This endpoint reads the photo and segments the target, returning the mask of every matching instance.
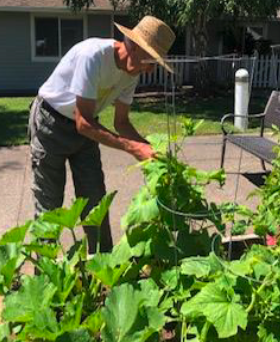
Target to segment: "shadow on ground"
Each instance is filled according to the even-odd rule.
[[[14,162],[15,161],[11,162],[7,162],[0,164],[0,172],[6,170],[18,170],[22,169],[22,164],[18,162]]]
[[[175,96],[175,106],[176,114],[184,115],[193,119],[202,120],[210,120],[214,122],[219,122],[224,115],[233,111],[234,105],[234,96],[232,92],[216,96],[202,97],[194,95],[181,95]],[[165,97],[163,93],[159,96],[151,96],[139,98],[132,104],[132,109],[139,112],[151,112],[155,114],[164,114],[168,112],[172,113],[172,105],[171,96]],[[251,99],[249,113],[260,113],[264,110],[267,100],[267,96],[252,97]],[[256,128],[260,126],[260,120],[251,120],[249,128]]]
[[[265,177],[269,175],[269,172],[260,172],[258,173],[243,173],[242,175],[253,184],[258,187],[260,187],[264,185],[265,181]]]

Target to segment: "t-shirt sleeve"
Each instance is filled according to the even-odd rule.
[[[100,62],[97,56],[89,56],[81,54],[76,60],[76,63],[74,67],[74,71],[69,91],[74,94],[84,98],[93,99],[97,99],[97,94],[98,84],[100,76]]]
[[[133,98],[137,84],[138,84],[139,77],[134,77],[132,81],[130,82],[128,86],[123,89],[119,97],[118,96],[118,100],[128,105],[132,105],[130,104],[133,102]]]

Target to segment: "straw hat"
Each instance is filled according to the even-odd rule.
[[[115,23],[116,27],[126,36],[142,48],[167,70],[172,73],[174,72],[170,65],[169,65],[163,60],[166,56],[168,51],[172,45],[175,39],[175,35],[168,25],[167,25],[162,21],[152,16],[146,16],[132,29],[127,28],[119,24]]]

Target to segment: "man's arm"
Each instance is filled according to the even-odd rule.
[[[148,159],[154,157],[154,153],[149,145],[141,141],[136,140],[131,137],[119,135],[115,134],[103,126],[98,123],[93,117],[94,111],[95,113],[96,104],[95,100],[87,99],[77,96],[76,99],[75,118],[77,131],[81,134],[89,138],[107,146],[125,151],[131,154],[139,160],[143,160]]]
[[[140,142],[148,144],[147,140],[144,139],[133,126],[129,119],[129,116],[130,106],[122,102],[117,100],[115,103],[115,111],[114,122],[114,126],[116,130],[121,136]]]

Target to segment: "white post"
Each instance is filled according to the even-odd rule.
[[[248,117],[249,94],[249,74],[247,70],[245,69],[238,69],[235,75],[235,99],[234,114],[237,115],[234,120],[234,126],[239,129],[243,131],[245,131],[247,127]]]

